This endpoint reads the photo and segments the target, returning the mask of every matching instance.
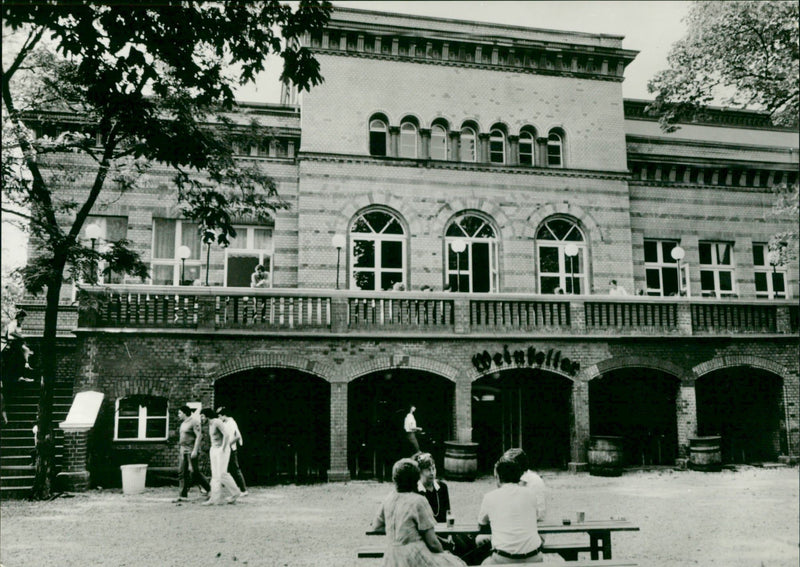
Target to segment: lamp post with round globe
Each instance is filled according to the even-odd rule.
[[[94,254],[96,242],[102,237],[102,229],[98,224],[92,223],[86,227],[86,236],[90,239],[92,254],[90,283],[94,285],[97,283],[97,262]]]
[[[335,289],[339,290],[339,282],[340,260],[340,256],[341,250],[345,244],[345,237],[340,234],[336,234],[332,237],[331,242],[332,246],[336,248],[337,252],[336,282],[336,287]]]
[[[178,248],[177,253],[178,256],[181,260],[181,270],[180,285],[184,285],[185,265],[185,260],[191,256],[191,250],[187,245],[183,245]]]
[[[569,258],[570,262],[570,280],[571,294],[575,294],[574,262],[574,260],[578,254],[579,250],[576,244],[570,243],[565,246],[564,251],[565,255]]]
[[[451,241],[450,246],[452,250],[456,255],[457,265],[457,280],[456,291],[460,291],[460,254],[464,252],[466,249],[467,244],[465,240],[461,239],[458,239]]]
[[[670,255],[672,259],[676,260],[678,267],[678,276],[679,296],[683,295],[682,273],[681,268],[681,261],[685,256],[685,250],[677,244],[671,251]]]

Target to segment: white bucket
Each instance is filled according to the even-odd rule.
[[[120,466],[122,477],[123,494],[129,495],[142,493],[145,487],[146,475],[148,465],[144,464],[133,464],[131,465],[124,465]]]

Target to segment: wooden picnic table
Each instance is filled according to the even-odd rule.
[[[590,539],[589,551],[592,560],[598,560],[602,551],[602,559],[612,559],[612,551],[611,536],[612,532],[631,531],[639,531],[639,527],[626,520],[608,519],[610,520],[589,520],[579,523],[574,521],[567,525],[563,524],[543,523],[538,525],[538,531],[539,535],[556,534],[564,534],[587,533]],[[477,523],[458,523],[450,527],[445,523],[437,523],[435,530],[436,534],[443,537],[460,534],[469,535],[476,535],[482,533]],[[385,535],[385,531],[366,531],[367,535]]]

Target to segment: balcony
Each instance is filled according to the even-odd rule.
[[[469,294],[434,292],[376,292],[292,289],[257,290],[246,288],[126,286],[104,286],[90,289],[81,297],[77,331],[136,329],[183,332],[371,336],[464,336],[468,337],[593,336],[696,336],[785,335],[798,333],[798,306],[793,300],[765,301],[735,299],[626,297],[505,294]]]

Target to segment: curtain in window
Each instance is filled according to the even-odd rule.
[[[173,219],[154,218],[154,235],[153,258],[166,259],[175,259],[175,231],[176,221]]]
[[[187,246],[191,251],[191,255],[189,259],[194,260],[198,260],[200,257],[201,243],[198,232],[198,224],[185,221],[182,221],[181,244]]]

